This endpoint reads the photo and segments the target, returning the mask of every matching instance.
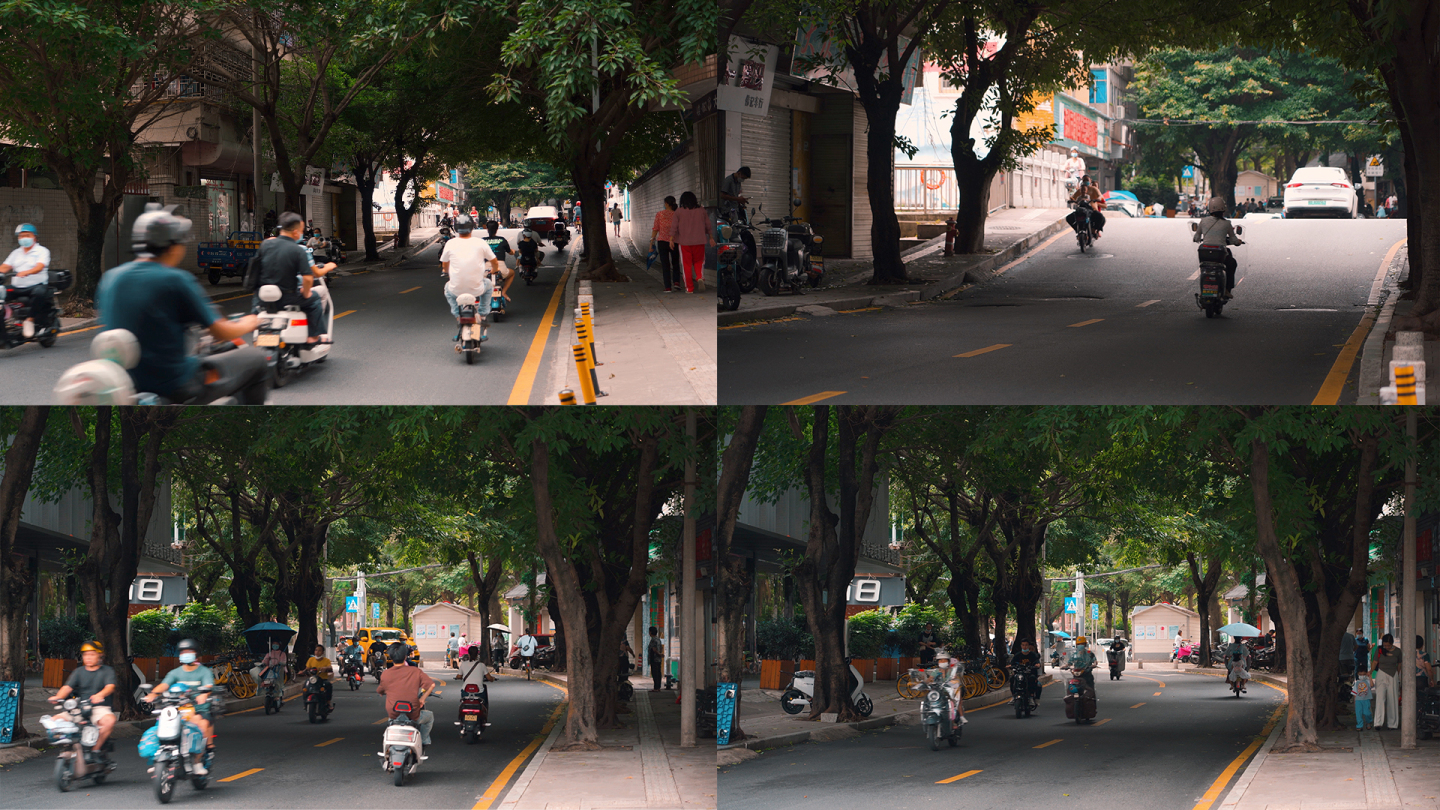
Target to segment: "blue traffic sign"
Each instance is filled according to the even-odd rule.
[[[1077,601],[1075,597],[1066,597],[1064,605],[1064,613],[1073,614],[1077,612]]]
[[[346,596],[346,603],[345,612],[356,613],[360,610],[359,600],[358,596]]]
[[[1182,168],[1182,179],[1194,179],[1194,167],[1189,165]]]
[[[378,620],[380,617],[380,604],[376,602],[372,604],[372,618]]]
[[[1098,603],[1091,603],[1091,619],[1099,619],[1099,612]]]

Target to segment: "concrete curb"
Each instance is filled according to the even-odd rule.
[[[1230,788],[1225,797],[1220,804],[1215,805],[1216,810],[1222,810],[1226,808],[1235,808],[1257,775],[1266,758],[1285,728],[1285,723],[1288,712],[1288,707],[1280,716],[1265,743],[1251,760],[1246,769]]]
[[[1380,304],[1379,313],[1362,347],[1359,375],[1357,381],[1356,405],[1380,405],[1379,388],[1389,383],[1387,370],[1384,366],[1385,340],[1396,306],[1400,299],[1399,281],[1401,273],[1397,270],[1397,266],[1408,266],[1408,246],[1396,255],[1396,262],[1386,271],[1381,288],[1373,292],[1366,308],[1372,308]]]
[[[918,708],[876,718],[868,718],[859,722],[817,725],[815,729],[749,739],[723,746],[717,746],[718,750],[727,750],[743,748],[755,749],[776,747],[796,744],[809,741],[815,733],[832,728],[850,728],[859,731],[870,730],[898,724],[897,718],[918,714]],[[1008,701],[986,700],[992,695],[985,695],[964,701],[966,710],[978,709]],[[1040,679],[1041,688],[1055,681],[1054,674],[1047,674]]]
[[[1015,242],[969,267],[954,272],[942,279],[913,289],[895,288],[882,292],[858,292],[845,298],[825,300],[806,300],[805,296],[790,297],[794,303],[775,304],[752,309],[717,313],[717,325],[722,326],[745,322],[770,320],[792,315],[802,307],[816,305],[834,309],[860,309],[872,306],[892,306],[922,300],[931,300],[962,287],[990,280],[998,268],[1026,253],[1045,240],[1069,227],[1062,219]],[[943,244],[943,235],[923,244],[909,249],[901,255],[905,258],[918,258],[917,254],[927,254]]]
[[[435,234],[419,244],[411,247],[404,253],[390,259],[384,261],[381,266],[387,269],[393,267],[417,254],[430,246],[440,238],[440,234]]]

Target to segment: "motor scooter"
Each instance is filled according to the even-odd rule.
[[[1227,248],[1201,245],[1198,250],[1200,265],[1199,275],[1200,289],[1195,295],[1196,305],[1205,312],[1207,318],[1216,318],[1220,316],[1225,304],[1233,296],[1233,291],[1227,289],[1228,281],[1226,271]],[[1198,232],[1198,222],[1190,222],[1191,232]],[[1237,236],[1243,234],[1243,226],[1233,227]]]
[[[386,772],[392,774],[395,786],[404,786],[406,776],[412,775],[418,770],[419,764],[429,758],[424,754],[422,735],[418,723],[409,719],[408,713],[416,708],[418,703],[409,701],[395,701],[394,710],[400,713],[397,717],[388,721],[382,740],[382,750],[376,753],[382,758],[382,766]],[[430,699],[440,699],[437,695],[431,694]]]
[[[1069,206],[1077,211],[1084,212],[1080,225],[1075,229],[1077,241],[1082,255],[1094,242],[1093,225],[1090,213],[1093,209],[1088,202],[1082,201],[1076,202],[1072,201]]]
[[[309,723],[327,722],[331,704],[326,700],[322,680],[316,675],[311,673],[303,688],[304,701],[307,708]]]
[[[196,395],[183,401],[173,401],[149,392],[137,392],[128,371],[139,363],[141,353],[139,343],[133,333],[123,329],[111,329],[98,333],[91,343],[91,359],[70,367],[62,374],[54,389],[56,403],[64,405],[198,405],[202,404],[225,405],[238,403],[237,393],[243,380],[240,374],[244,364],[234,362],[231,352],[244,344],[241,340],[214,342],[208,333],[192,329],[194,353],[199,358],[205,382]],[[244,316],[231,314],[231,320]]]
[[[107,740],[102,748],[96,748],[101,731],[91,720],[93,706],[89,700],[70,697],[62,702],[63,712],[53,715],[41,715],[40,721],[50,742],[61,748],[53,771],[55,784],[59,792],[69,792],[73,783],[88,780],[99,786],[117,766],[107,755],[114,750],[113,741]]]
[[[798,714],[810,705],[814,694],[814,670],[801,670],[795,672],[789,685],[780,698],[782,709],[788,714]],[[873,702],[863,691],[863,679],[859,671],[853,665],[849,656],[843,659],[850,671],[852,687],[851,700],[862,716],[868,717],[873,710]]]
[[[1030,716],[1039,707],[1039,686],[1035,667],[1030,665],[1018,664],[1013,666],[1009,684],[1012,694],[1011,702],[1017,719]]]
[[[282,292],[277,285],[261,285],[258,294],[262,303],[258,310],[259,323],[254,339],[254,345],[266,353],[272,373],[273,388],[283,388],[302,369],[325,362],[332,349],[334,305],[324,277],[317,277],[312,288],[313,293],[320,296],[323,303],[324,328],[320,336],[321,342],[309,343],[308,315],[297,304],[281,305]]]
[[[1417,688],[1416,696],[1417,720],[1417,731],[1421,739],[1427,740],[1440,733],[1440,686]]]
[[[48,270],[48,284],[51,294],[50,323],[36,323],[32,336],[28,338],[24,337],[23,330],[24,321],[32,316],[29,298],[22,300],[17,297],[13,273],[0,275],[0,348],[11,349],[29,342],[35,342],[45,348],[53,346],[60,333],[60,311],[54,300],[54,294],[68,289],[72,283],[72,274],[68,269]]]
[[[1066,719],[1074,719],[1077,725],[1091,722],[1096,715],[1097,707],[1097,702],[1094,689],[1087,684],[1071,667],[1065,667],[1073,673],[1067,684],[1067,689],[1064,701],[1066,705]]]
[[[161,804],[169,803],[174,796],[175,783],[188,778],[196,791],[207,788],[213,767],[214,749],[207,747],[205,738],[199,727],[189,721],[195,714],[194,698],[185,686],[177,684],[159,696],[152,714],[159,718],[155,725],[142,735],[138,748],[142,758],[152,760],[152,785],[157,799]],[[192,756],[203,753],[204,774],[198,773],[192,762]],[[206,694],[212,692],[212,687],[201,687],[197,693]]]
[[[461,735],[468,745],[477,742],[488,725],[488,702],[480,686],[473,684],[465,684],[460,697],[459,718],[455,724],[461,727]]]
[[[557,220],[554,225],[551,235],[552,244],[559,250],[564,249],[570,240],[570,234],[563,222]]]
[[[544,252],[539,249],[540,240],[538,234],[530,230],[526,230],[521,233],[521,237],[516,247],[518,271],[527,286],[531,286],[538,276],[538,265],[543,260]],[[530,243],[525,241],[528,236]]]
[[[1118,650],[1112,647],[1106,651],[1110,680],[1119,680],[1122,676],[1125,666],[1125,654],[1123,649]]]
[[[813,232],[811,225],[799,217],[786,216],[763,220],[759,244],[757,276],[758,286],[766,296],[773,296],[785,291],[801,293],[806,286],[818,287],[823,277],[825,260],[821,254],[823,238]],[[802,202],[797,198],[793,202],[798,207]]]
[[[463,293],[457,297],[458,320],[458,330],[455,351],[463,354],[467,365],[472,365],[482,350],[481,344],[487,337],[486,317],[480,314],[476,297],[469,293]]]
[[[940,740],[945,740],[951,748],[957,746],[963,730],[963,725],[956,722],[955,709],[950,692],[946,685],[944,676],[939,669],[924,670],[910,670],[922,690],[920,716],[925,735],[932,751],[940,751]]]

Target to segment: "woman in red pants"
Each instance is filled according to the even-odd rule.
[[[687,294],[704,289],[703,276],[706,248],[714,245],[714,231],[706,212],[700,206],[694,192],[686,191],[680,196],[679,209],[675,211],[669,227],[668,241],[673,245],[678,245],[684,270],[684,279]]]

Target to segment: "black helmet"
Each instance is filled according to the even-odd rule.
[[[456,219],[455,228],[458,233],[463,234],[468,234],[474,231],[475,225],[474,220],[467,214],[463,214]]]
[[[393,642],[388,649],[388,654],[393,663],[400,664],[404,663],[408,655],[408,646],[400,642]]]
[[[132,227],[132,249],[137,256],[149,258],[176,244],[182,243],[188,235],[192,225],[190,220],[174,213],[177,205],[163,206],[155,201],[146,205],[145,211],[137,218]]]
[[[177,652],[194,651],[198,653],[198,643],[193,639],[183,639],[177,646]]]

